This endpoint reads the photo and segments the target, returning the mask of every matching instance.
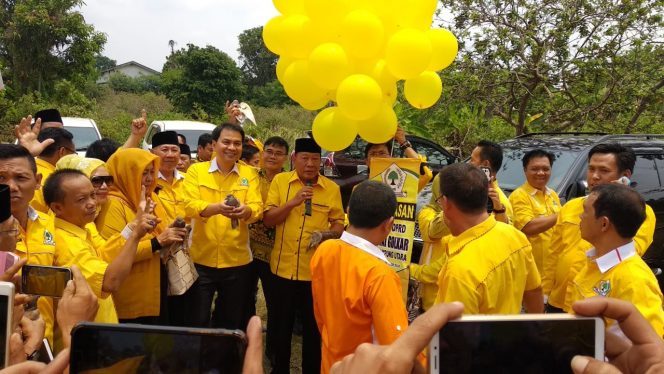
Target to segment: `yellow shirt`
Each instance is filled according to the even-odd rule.
[[[586,252],[593,246],[581,238],[579,225],[585,197],[581,197],[569,201],[563,206],[559,213],[557,222],[553,229],[549,251],[544,257],[544,285],[551,288],[543,289],[544,293],[549,295],[548,304],[558,308],[563,308],[568,284],[573,280],[576,274],[586,262]],[[639,229],[634,239],[637,253],[642,256],[653,241],[656,220],[652,208],[646,204],[646,219]]]
[[[534,219],[539,217],[552,215],[559,212],[561,208],[561,204],[557,193],[553,190],[547,187],[545,193],[533,187],[527,181],[523,185],[513,191],[509,198],[514,212],[514,219],[513,224],[517,229],[522,230],[524,226]],[[534,257],[539,271],[543,272],[544,251],[549,247],[553,227],[539,234],[527,237],[531,244]]]
[[[249,226],[250,234],[250,242],[253,258],[269,263],[270,261],[270,256],[274,243],[276,232],[274,228],[270,228],[264,225],[262,220],[254,223]],[[267,202],[270,184],[264,171],[260,169],[259,173],[260,189],[263,205]]]
[[[53,264],[56,245],[54,235],[55,231],[54,224],[54,217],[48,214],[41,213],[29,206],[28,211],[27,227],[25,231],[19,224],[19,229],[20,235],[16,245],[16,254],[22,259],[27,258],[27,263],[33,265],[52,266]],[[48,297],[40,297],[37,303],[40,313],[45,323],[45,336],[53,346],[54,311],[53,304],[53,299]]]
[[[542,284],[532,254],[530,244],[524,234],[509,225],[497,221],[491,215],[485,221],[465,231],[458,236],[446,236],[447,261],[440,273],[439,280],[439,289],[436,303],[445,302],[460,301],[465,305],[464,314],[518,314],[521,310],[524,291],[537,289]]]
[[[176,170],[172,185],[171,185],[159,171],[157,182],[157,187],[155,191],[155,194],[169,217],[161,219],[166,219],[167,226],[169,225],[178,217],[185,218],[185,207],[183,183],[185,177]]]
[[[508,197],[504,193],[500,187],[497,181],[494,181],[491,187],[497,190],[499,195],[499,199],[505,210],[505,214],[509,220],[508,223],[513,224],[514,222],[514,214],[512,205]]]
[[[191,244],[191,254],[194,262],[201,265],[214,268],[223,268],[240,266],[248,264],[252,259],[251,251],[249,245],[249,233],[248,224],[258,221],[262,216],[263,205],[260,192],[260,184],[257,169],[237,163],[233,169],[226,176],[219,170],[216,158],[209,162],[203,162],[190,166],[184,181],[184,192],[186,204],[186,214],[191,220],[192,229]],[[201,217],[200,213],[213,203],[221,202],[230,194],[234,195],[237,200],[251,208],[252,214],[248,220],[240,220],[238,228],[232,229],[230,219],[220,214],[205,218]]]
[[[30,207],[31,206],[38,211],[44,213],[48,213],[49,209],[44,199],[43,194],[43,186],[48,178],[55,170],[55,166],[44,160],[37,157],[35,159],[37,167],[37,173],[41,174],[42,176],[40,189],[35,192],[33,199],[30,203]]]
[[[415,279],[420,282],[423,309],[427,310],[434,305],[435,300],[438,290],[438,275],[446,258],[445,251],[442,238],[432,238],[429,233],[432,223],[438,216],[442,217],[442,212],[439,207],[437,212],[434,207],[426,206],[420,212],[418,216],[418,220],[421,237],[424,242],[419,264],[410,264],[410,277]],[[449,233],[447,226],[443,224],[444,229]]]
[[[322,347],[321,373],[328,373],[333,363],[352,353],[362,343],[390,344],[406,330],[408,323],[406,309],[402,297],[402,290],[400,278],[392,268],[382,251],[371,243],[357,236],[344,232],[340,240],[328,240],[321,244],[311,259],[312,289],[316,322],[321,333]]]
[[[159,316],[160,310],[160,256],[158,252],[152,253],[150,240],[154,236],[146,235],[139,243],[132,268],[130,274],[113,296],[118,317],[122,319],[132,319],[145,316]],[[135,212],[125,201],[114,196],[109,196],[108,201],[103,208],[97,220],[97,227],[102,237],[109,241],[118,236],[129,222],[133,221],[135,217]],[[111,245],[100,249],[100,257],[110,262],[118,255],[123,246]]]
[[[313,196],[311,202],[312,216],[305,216],[305,204],[303,203],[291,210],[285,221],[276,226],[275,244],[271,256],[271,268],[273,273],[285,279],[311,281],[310,261],[314,251],[307,249],[313,231],[328,230],[333,223],[343,224],[344,216],[339,185],[319,174],[317,183],[313,185]],[[284,205],[296,195],[305,185],[294,171],[277,174],[271,184],[266,205],[266,210]]]
[[[99,308],[96,316],[93,322],[110,323],[118,323],[118,318],[112,297],[107,293],[102,290],[103,282],[108,263],[102,260],[93,246],[91,233],[87,230],[79,227],[61,219],[55,217],[56,241],[57,242],[54,263],[55,266],[69,267],[76,264],[79,267],[87,282],[98,299],[99,304]]]
[[[564,310],[571,312],[571,305],[576,301],[596,296],[609,297],[627,301],[633,304],[648,321],[661,338],[664,333],[664,313],[662,306],[664,300],[656,278],[652,271],[635,251],[634,242],[630,242],[594,260],[595,250],[591,250],[587,253],[588,257],[584,265],[568,286]],[[609,319],[607,326],[613,325],[614,321]]]

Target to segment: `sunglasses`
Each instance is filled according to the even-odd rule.
[[[114,180],[113,176],[108,175],[110,176],[95,176],[90,179],[93,186],[93,187],[98,188],[105,184],[108,186],[106,187],[110,187],[114,184]]]

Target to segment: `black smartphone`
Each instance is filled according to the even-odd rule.
[[[21,293],[33,295],[46,296],[60,298],[62,295],[68,281],[72,279],[72,274],[70,268],[49,266],[24,265],[22,269],[22,277]]]
[[[429,347],[429,372],[433,374],[441,373],[572,373],[570,363],[574,355],[585,355],[604,360],[604,324],[601,318],[576,317],[568,314],[525,314],[520,315],[486,316],[465,316],[458,320],[448,322],[433,338]]]
[[[240,330],[209,329],[121,324],[82,323],[73,328],[70,364],[70,373],[99,372],[122,373],[241,373],[247,344],[246,335]]]

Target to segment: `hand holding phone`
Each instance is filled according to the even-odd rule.
[[[0,282],[0,353],[2,353],[3,367],[6,367],[9,363],[9,340],[13,330],[13,322],[14,300],[15,287],[13,283],[9,282]]]
[[[68,281],[72,279],[72,274],[70,268],[49,266],[24,265],[22,273],[22,283],[21,292],[26,294],[53,297],[58,298],[62,297],[65,288]]]

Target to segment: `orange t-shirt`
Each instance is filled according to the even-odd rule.
[[[322,352],[321,373],[328,373],[333,363],[352,353],[362,343],[390,344],[404,332],[408,325],[407,313],[402,297],[401,280],[390,266],[380,249],[360,237],[344,232],[341,239],[326,241],[320,245],[311,259],[312,287],[315,316],[322,340]]]

